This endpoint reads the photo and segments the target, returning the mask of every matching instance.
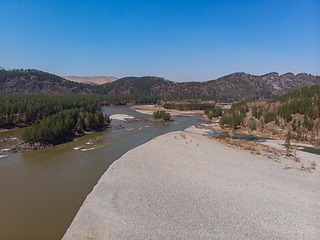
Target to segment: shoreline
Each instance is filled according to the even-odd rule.
[[[199,124],[197,127],[209,130],[218,135],[222,135],[226,133],[227,133],[231,136],[236,137],[255,137],[265,139],[284,141],[287,138],[283,135],[274,135],[270,132],[266,132],[256,131],[258,130],[249,131],[245,128],[241,128],[234,130],[230,128],[221,128],[217,119],[209,121],[205,124]],[[290,140],[291,145],[297,145],[315,148],[318,149],[320,148],[317,145],[313,144],[308,141],[298,141],[294,139]],[[203,121],[206,119],[202,119]]]
[[[57,145],[58,145],[71,141],[75,138],[81,137],[96,132],[100,131],[104,131],[108,129],[120,129],[124,128],[119,124],[117,124],[113,126],[111,125],[105,126],[95,130],[92,130],[84,131],[78,134],[73,134],[62,140],[53,142],[51,143],[31,142],[24,142],[21,140],[16,144],[8,148],[2,149],[0,149],[0,153],[8,154],[17,153],[24,151],[31,151],[45,149],[50,149]]]
[[[0,133],[2,132],[6,132],[12,130],[24,128],[30,126],[30,124],[17,124],[17,125],[2,127],[0,129]]]
[[[315,239],[319,238],[320,220],[320,208],[319,169],[310,173],[294,169],[288,169],[283,162],[277,162],[263,155],[253,154],[248,151],[234,147],[202,135],[205,130],[192,127],[183,131],[171,132],[160,136],[131,150],[115,161],[101,177],[91,193],[87,197],[64,236],[63,240],[92,238],[103,239],[189,239],[204,238],[208,239],[235,238],[262,238]],[[320,158],[316,157],[318,167],[320,163]]]
[[[197,110],[185,111],[181,111],[173,109],[166,109],[160,106],[156,105],[135,105],[131,107],[130,108],[140,113],[144,114],[151,115],[156,111],[164,111],[168,113],[170,113],[171,116],[177,116],[181,115],[184,116],[203,115],[204,111],[205,110]]]
[[[175,121],[171,119],[169,120],[165,120],[161,118],[136,118],[132,119],[127,119],[123,122],[128,123],[135,123],[140,122],[138,123],[147,122],[171,122]]]

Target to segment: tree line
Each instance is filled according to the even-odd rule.
[[[0,95],[0,127],[21,124],[21,123],[28,124],[41,121],[43,119],[49,116],[57,113],[64,110],[75,108],[83,108],[83,111],[90,112],[92,113],[100,109],[101,102],[98,96],[90,95],[52,95],[54,96],[46,95]]]
[[[84,108],[71,108],[73,109],[64,110],[52,115],[48,116],[38,123],[34,123],[29,127],[24,129],[22,135],[22,140],[29,142],[40,142],[47,143],[62,140],[71,135],[75,133],[79,133],[88,130],[94,130],[110,124],[110,119],[108,115],[104,116],[102,112],[96,112],[94,113],[85,111]]]
[[[220,123],[221,127],[230,127],[235,129],[241,126],[248,127],[253,130],[257,128],[257,124],[263,127],[264,124],[274,122],[275,125],[282,126],[290,126],[291,133],[296,135],[297,139],[304,139],[302,133],[307,131],[312,132],[315,134],[320,134],[320,85],[314,85],[309,87],[304,87],[290,92],[272,100],[267,102],[257,102],[243,101],[232,105],[231,109],[226,117],[221,118]],[[250,111],[251,117],[246,116]]]
[[[249,110],[248,106],[247,105],[247,101],[240,101],[242,102],[235,103],[232,105],[227,115],[227,116],[221,118],[219,122],[220,126],[223,127],[225,126],[230,127],[234,129],[236,129],[241,125],[243,124],[243,120],[246,116],[246,114]]]
[[[0,67],[0,94],[15,94],[19,93],[32,94],[97,94],[108,95],[119,94],[128,95],[128,102],[136,100],[136,103],[150,101],[142,98],[160,98],[167,101],[176,100],[180,101],[189,99],[206,101],[207,100],[213,100],[217,102],[232,102],[250,98],[253,99],[270,99],[274,96],[265,81],[258,76],[254,76],[242,73],[236,73],[214,80],[201,83],[197,82],[175,83],[160,77],[149,76],[141,77],[125,77],[114,82],[100,85],[94,85],[72,82],[56,75],[33,69],[20,69],[6,70]],[[320,81],[319,77],[308,76],[301,84],[315,83]]]
[[[212,103],[188,103],[182,104],[170,103],[166,103],[162,106],[166,109],[175,109],[181,111],[198,110],[202,110],[214,108],[214,104]]]
[[[218,108],[208,108],[204,111],[204,115],[205,113],[209,119],[215,118],[221,116],[222,116],[222,109]]]
[[[153,118],[158,119],[156,118],[161,118],[167,121],[170,120],[171,116],[170,117],[170,113],[166,113],[165,111],[155,111],[153,114]]]
[[[74,108],[84,108],[84,111],[93,112],[98,111],[102,105],[121,105],[129,103],[148,104],[155,104],[159,98],[152,96],[140,96],[135,94],[131,95],[117,94],[110,94],[106,95],[92,94],[78,95],[74,94],[62,95],[31,95],[15,94],[13,95],[0,95],[0,127],[2,127],[20,124],[30,124],[36,122],[38,122],[46,117],[61,111]]]

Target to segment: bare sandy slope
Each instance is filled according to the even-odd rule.
[[[82,77],[70,76],[66,76],[62,78],[64,78],[71,81],[75,81],[75,82],[91,84],[96,85],[102,85],[100,84],[110,83],[117,80],[117,78],[113,77],[100,76],[92,77]]]
[[[320,176],[318,171],[310,173],[294,169],[284,169],[284,166],[261,155],[257,156],[243,150],[230,147],[193,132],[171,132],[155,139],[128,152],[112,164],[86,199],[65,235],[63,239],[203,239],[320,239]]]

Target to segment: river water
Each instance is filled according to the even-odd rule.
[[[51,149],[41,150],[11,154],[0,154],[0,239],[61,239],[86,197],[91,191],[102,175],[112,163],[128,151],[150,140],[154,137],[172,131],[183,130],[189,126],[199,124],[196,120],[199,116],[185,117],[174,117],[175,122],[165,123],[125,123],[119,120],[113,120],[112,124],[119,123],[126,129],[110,130],[93,133],[63,144],[55,146]],[[102,111],[106,114],[127,114],[139,118],[150,118],[149,115],[141,114],[131,109],[127,106],[116,106],[114,107],[103,107]],[[21,129],[0,133],[0,137],[9,136],[19,137]],[[11,143],[0,143],[0,148],[8,147]]]

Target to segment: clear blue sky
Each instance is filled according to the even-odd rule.
[[[201,81],[213,79],[235,72],[244,72],[256,75],[260,75],[270,72],[277,72],[281,74],[288,72],[296,73],[304,72],[320,76],[320,1],[307,0],[303,1],[248,1],[244,0],[234,1],[142,0],[123,1],[119,0],[87,1],[50,0],[36,1],[0,0],[0,66],[7,68],[33,68],[63,76],[114,76],[119,78],[126,76],[160,76],[173,81]]]

